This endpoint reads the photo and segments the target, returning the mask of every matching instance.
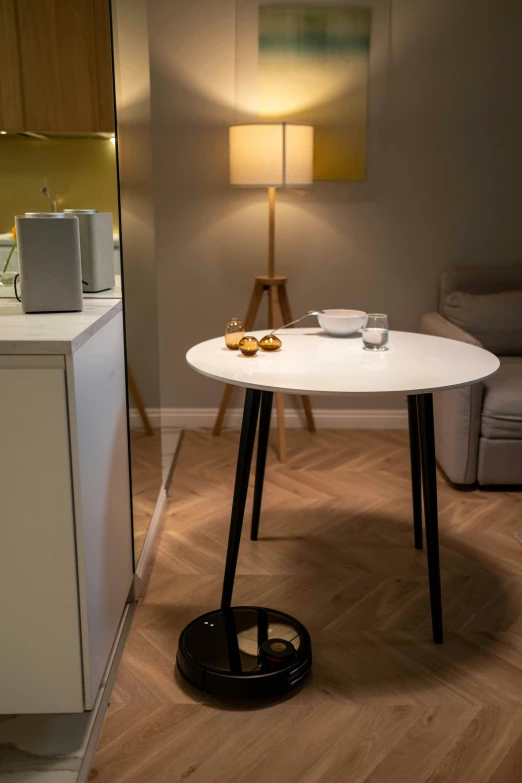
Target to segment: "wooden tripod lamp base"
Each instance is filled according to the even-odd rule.
[[[274,329],[283,324],[290,323],[293,319],[288,298],[286,286],[287,280],[286,276],[257,276],[244,322],[245,332],[251,332],[264,295],[268,294],[269,330]],[[276,393],[276,406],[278,421],[278,454],[281,462],[286,462],[286,434],[284,416],[284,402],[282,393]],[[213,430],[213,435],[220,435],[225,415],[232,395],[233,385],[227,384],[223,394],[219,410]],[[303,395],[300,398],[304,411],[307,427],[310,432],[315,432],[315,425],[309,396]]]
[[[276,188],[303,188],[313,185],[313,127],[307,124],[279,122],[249,123],[231,126],[229,130],[230,152],[230,181],[232,185],[244,187],[259,187],[268,188],[268,275],[257,277],[244,323],[246,333],[252,330],[264,293],[268,295],[269,331],[293,321],[286,289],[287,278],[275,275],[275,214]],[[279,455],[280,462],[286,462],[286,436],[284,420],[284,405],[282,393],[275,393],[278,419]],[[213,435],[219,435],[233,389],[233,385],[226,385],[213,431]],[[309,397],[302,395],[301,400],[305,414],[308,429],[314,433],[315,427]]]

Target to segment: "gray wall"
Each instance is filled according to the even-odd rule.
[[[522,256],[522,222],[520,208],[522,130],[520,49],[522,42],[522,3],[515,0],[393,0],[391,30],[391,63],[377,196],[374,201],[280,197],[277,214],[277,271],[289,275],[293,310],[297,315],[312,307],[352,307],[389,313],[392,328],[417,331],[422,313],[436,306],[439,272],[452,265],[520,263]],[[192,344],[220,333],[227,318],[244,314],[254,276],[265,272],[267,243],[267,198],[262,191],[236,191],[228,185],[227,125],[238,119],[234,109],[235,59],[235,0],[154,0],[148,3],[151,65],[152,135],[163,406],[208,407],[218,405],[220,385],[193,373],[185,364],[184,354]],[[399,400],[325,400],[317,401],[321,407],[401,405]]]

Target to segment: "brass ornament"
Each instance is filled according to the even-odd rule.
[[[273,334],[268,334],[259,340],[259,346],[262,350],[270,352],[278,351],[282,346],[282,341],[278,337]]]
[[[244,356],[251,357],[257,353],[259,348],[259,344],[256,338],[252,336],[248,335],[242,338],[239,342],[239,349]]]

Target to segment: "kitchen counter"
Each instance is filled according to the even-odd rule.
[[[88,712],[94,708],[123,615],[133,578],[131,503],[129,480],[125,358],[122,301],[85,299],[83,313],[23,314],[20,302],[0,301],[0,409],[3,413],[0,458],[0,495],[3,499],[0,550],[0,594],[10,598],[0,603],[0,626],[4,643],[0,643],[0,715],[68,714]],[[15,779],[27,781],[32,773],[14,772]],[[49,770],[49,779],[55,780],[54,768]]]
[[[23,314],[21,303],[11,300],[0,300],[0,355],[27,354],[73,354],[122,310],[122,301],[117,299],[84,299],[84,312],[67,313]]]

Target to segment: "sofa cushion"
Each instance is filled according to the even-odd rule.
[[[499,355],[509,355],[522,356],[522,290],[513,290],[499,293],[479,295],[456,291],[446,295],[442,304],[442,314],[450,321],[479,340],[485,348]]]
[[[500,357],[500,367],[496,374],[484,381],[484,396],[481,421],[481,436],[491,439],[522,439],[522,357]]]
[[[512,485],[522,485],[522,440],[480,438],[477,475],[478,483],[485,486]]]

